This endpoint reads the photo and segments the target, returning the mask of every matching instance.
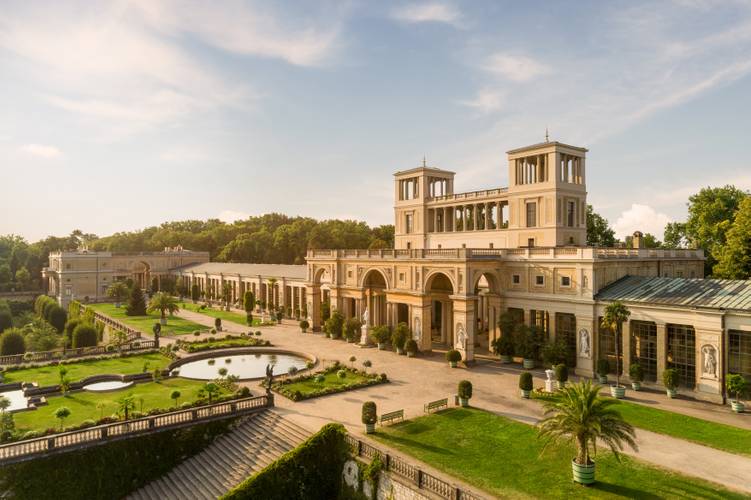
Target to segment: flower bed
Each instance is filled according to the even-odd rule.
[[[224,348],[241,347],[272,347],[271,341],[245,336],[235,336],[229,335],[221,338],[210,337],[206,340],[190,341],[177,341],[179,348],[189,353],[193,353],[207,350]]]
[[[327,369],[311,374],[288,378],[272,383],[272,390],[294,401],[298,401],[347,391],[389,382],[386,374],[367,373],[363,371],[343,366],[337,362]],[[341,377],[340,372],[344,372],[345,376]]]

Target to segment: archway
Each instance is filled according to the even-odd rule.
[[[368,327],[384,325],[388,323],[386,293],[387,287],[387,279],[381,271],[376,269],[371,269],[364,274],[362,282],[364,306],[361,307],[362,313],[361,319],[365,322]]]
[[[473,289],[473,295],[476,297],[474,306],[476,327],[475,346],[481,347],[489,351],[491,343],[500,333],[498,329],[497,321],[500,314],[500,295],[499,280],[495,274],[491,272],[485,271],[476,276]]]
[[[133,266],[132,276],[134,283],[138,285],[141,289],[149,287],[151,283],[150,266],[147,262],[142,261],[137,263]]]
[[[442,347],[451,347],[454,341],[453,334],[453,305],[451,297],[454,293],[455,288],[450,278],[445,273],[437,272],[427,277],[425,292],[430,301],[430,330],[431,340],[433,344],[437,344]]]

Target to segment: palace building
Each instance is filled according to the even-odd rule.
[[[234,300],[250,289],[265,302],[281,308],[289,317],[308,317],[314,330],[320,329],[323,302],[347,317],[367,318],[367,326],[407,324],[422,351],[456,348],[467,362],[491,353],[491,342],[499,336],[498,317],[508,311],[520,322],[541,327],[549,340],[564,339],[570,349],[570,364],[579,375],[593,375],[598,358],[608,360],[614,371],[616,364],[615,335],[599,326],[606,305],[621,300],[632,312],[618,350],[624,375],[632,362],[643,365],[647,385],[661,386],[661,372],[668,367],[677,369],[683,390],[697,398],[715,401],[724,399],[724,374],[741,373],[751,379],[751,282],[703,279],[704,257],[702,250],[686,249],[675,250],[643,248],[641,233],[634,233],[632,248],[599,248],[586,246],[586,149],[553,141],[508,151],[508,186],[463,193],[454,192],[454,172],[423,165],[394,174],[395,248],[386,250],[309,249],[305,266],[208,263],[208,255],[190,252],[136,255],[63,253],[50,255],[50,293],[62,300],[72,295],[101,299],[106,282],[129,274],[146,284],[149,276],[174,275],[186,286],[197,284],[204,293],[213,293],[229,282]],[[95,258],[97,269],[109,266],[104,274],[74,270]]]

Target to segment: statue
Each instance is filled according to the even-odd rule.
[[[422,334],[421,325],[421,321],[419,317],[416,317],[414,323],[413,339],[419,344]]]
[[[591,352],[590,348],[591,344],[588,330],[582,328],[579,332],[579,345],[580,357],[589,359],[591,356]]]
[[[462,323],[458,323],[456,328],[457,332],[457,340],[455,345],[456,349],[462,350],[466,352],[467,336]]]
[[[266,391],[267,396],[271,396],[271,389],[273,377],[273,365],[271,364],[267,364],[266,371],[265,383]]]
[[[363,325],[368,325],[369,319],[369,311],[367,305],[362,316],[362,321]]]
[[[704,345],[701,350],[703,358],[703,375],[707,375],[712,378],[716,378],[716,370],[717,366],[716,351],[715,347],[711,345]]]
[[[551,369],[546,369],[545,372],[547,378],[545,381],[545,391],[549,393],[555,392],[554,391],[554,379],[555,371]]]

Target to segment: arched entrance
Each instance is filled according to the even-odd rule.
[[[150,265],[147,263],[142,261],[135,264],[133,268],[132,274],[134,283],[138,285],[141,288],[148,288],[151,284],[151,274]]]
[[[453,333],[453,305],[451,297],[454,293],[454,287],[450,278],[444,273],[438,272],[429,276],[426,283],[425,292],[430,301],[430,330],[431,340],[433,344],[440,348],[449,348],[454,344]]]
[[[362,283],[364,307],[361,308],[362,312],[362,318],[368,327],[384,325],[388,323],[387,308],[386,291],[388,287],[386,279],[382,272],[376,269],[371,269],[364,275]]]
[[[473,290],[473,294],[476,298],[474,307],[476,319],[475,338],[475,345],[489,351],[491,342],[501,333],[498,330],[497,320],[500,315],[500,291],[498,283],[498,278],[492,272],[483,272],[477,276],[475,282]]]

